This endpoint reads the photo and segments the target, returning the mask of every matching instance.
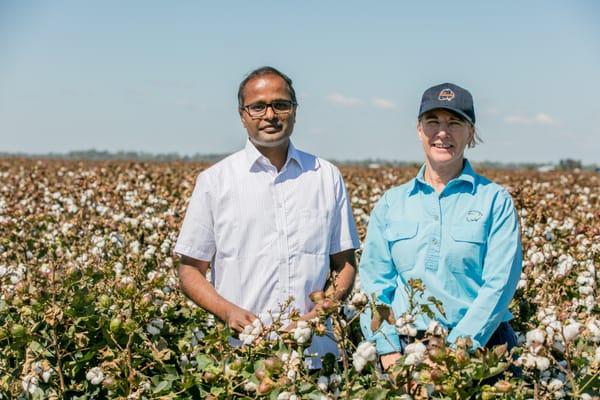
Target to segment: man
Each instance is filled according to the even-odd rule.
[[[231,155],[202,172],[198,177],[175,249],[181,258],[179,273],[182,290],[193,301],[228,324],[234,330],[240,332],[257,318],[266,324],[271,324],[270,315],[278,318],[281,306],[293,298],[287,310],[283,310],[283,320],[293,310],[297,310],[303,319],[308,320],[318,315],[318,307],[308,298],[311,292],[335,287],[335,298],[342,299],[352,287],[356,270],[354,251],[359,243],[351,208],[341,175],[336,167],[324,160],[296,149],[290,140],[298,106],[291,79],[273,67],[262,67],[252,72],[241,82],[238,93],[239,115],[248,135],[248,140],[244,149]],[[337,345],[330,338],[314,336],[309,352],[322,356],[328,353],[338,354]],[[309,368],[320,368],[320,360],[315,358]],[[205,278],[210,266],[212,284]]]

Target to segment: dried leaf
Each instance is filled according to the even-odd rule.
[[[381,324],[385,321],[394,326],[395,320],[393,310],[388,305],[382,304],[377,304],[372,311],[371,330],[374,332],[380,328]]]

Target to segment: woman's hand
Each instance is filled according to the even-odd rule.
[[[390,366],[392,366],[395,362],[401,358],[401,353],[397,352],[392,352],[394,353],[390,353],[382,355],[380,357],[381,364],[384,371],[388,370]]]

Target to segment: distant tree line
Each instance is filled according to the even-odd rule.
[[[143,152],[123,151],[113,152],[90,149],[92,150],[74,151],[63,153],[29,154],[27,153],[0,153],[0,158],[25,158],[48,159],[83,160],[112,161],[110,160],[123,161],[141,161],[158,162],[177,161],[206,162],[213,163],[225,158],[228,154],[195,154],[191,156],[183,156],[177,153],[169,153],[159,154]]]
[[[562,170],[569,170],[582,169],[582,164],[580,160],[566,159],[562,159],[559,163],[559,169]]]
[[[176,153],[166,153],[160,154],[144,152],[123,151],[113,152],[91,149],[80,151],[73,151],[65,153],[56,153],[36,154],[0,152],[0,158],[23,158],[46,159],[87,160],[106,160],[163,162],[174,161],[214,163],[226,157],[229,153],[197,154],[189,156]],[[581,160],[567,159],[561,159],[557,165],[551,165],[536,163],[515,163],[493,162],[486,161],[482,162],[473,162],[474,167],[484,169],[511,169],[534,170],[561,170],[565,171],[580,170],[594,170],[600,173],[600,165],[582,165]],[[380,159],[364,159],[362,160],[330,160],[336,164],[352,166],[381,167],[419,166],[423,162],[407,161],[399,161]]]

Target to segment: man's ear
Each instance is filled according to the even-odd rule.
[[[244,117],[243,110],[244,109],[239,108],[238,111],[240,118],[241,121],[244,128],[247,128],[247,125]]]

